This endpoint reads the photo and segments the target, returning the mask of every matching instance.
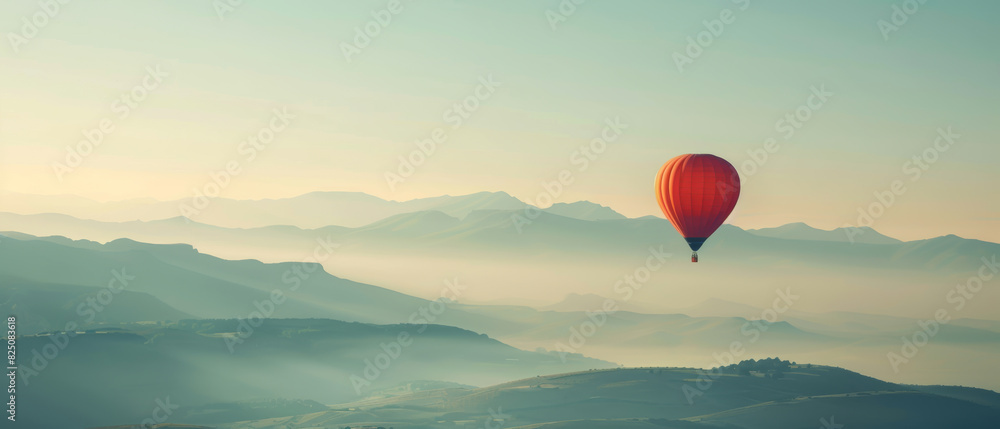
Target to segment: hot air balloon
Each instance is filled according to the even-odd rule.
[[[731,213],[736,205],[740,192],[740,181],[737,171],[728,161],[710,154],[686,154],[671,159],[658,171],[655,184],[656,195],[660,208],[676,229],[686,240],[692,250],[692,262],[698,262],[698,251],[704,243],[720,226]]]

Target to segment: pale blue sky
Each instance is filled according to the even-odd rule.
[[[0,30],[6,35],[0,54],[0,190],[45,194],[75,194],[100,199],[189,197],[208,177],[234,159],[245,168],[222,193],[233,198],[283,197],[318,190],[362,191],[393,199],[503,190],[530,202],[564,168],[576,178],[557,201],[592,200],[633,216],[659,214],[652,192],[652,177],[665,160],[682,153],[709,152],[739,164],[769,136],[782,145],[745,185],[743,198],[730,222],[749,228],[799,221],[830,229],[856,220],[858,206],[866,206],[895,179],[905,180],[909,191],[875,223],[875,228],[906,239],[953,233],[1000,242],[1000,203],[988,189],[997,182],[996,162],[1000,153],[996,100],[1000,99],[997,19],[1000,3],[984,1],[928,1],[885,41],[878,27],[902,1],[751,1],[745,11],[734,1],[587,1],[553,31],[545,11],[558,9],[560,1],[407,1],[385,29],[349,63],[340,48],[389,1],[248,1],[221,20],[209,1],[72,1],[14,53],[9,40],[39,8],[36,0],[6,0],[0,7]],[[80,129],[97,127],[103,118],[113,118],[116,128],[82,165],[59,181],[51,168],[80,137]],[[391,190],[383,176],[437,127],[445,127],[450,139],[408,180]],[[237,151],[240,141],[267,124],[273,108],[285,106],[298,116],[252,163]],[[962,136],[918,182],[901,172],[904,162],[933,144],[937,128],[949,126]],[[620,117],[630,128],[583,172],[569,161],[573,151],[601,133],[606,118]],[[503,84],[461,128],[452,130],[442,117],[448,107],[473,93],[480,78],[491,75]],[[170,75],[126,119],[118,119],[110,106],[114,99],[143,80],[147,66],[159,65]],[[672,57],[727,7],[736,19],[681,73]],[[786,141],[774,123],[807,101],[814,85],[835,95]]]

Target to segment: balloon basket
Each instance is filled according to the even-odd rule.
[[[698,261],[698,256],[697,252],[693,252],[691,258],[691,262],[693,263],[697,263]]]

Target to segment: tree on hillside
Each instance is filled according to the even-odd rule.
[[[784,372],[791,368],[791,362],[776,357],[774,358],[767,358],[759,360],[751,359],[746,360],[717,369],[724,373],[741,375],[742,376],[749,376],[753,372],[763,373],[770,378],[780,378],[784,376]],[[777,377],[772,376],[777,373],[781,374]]]

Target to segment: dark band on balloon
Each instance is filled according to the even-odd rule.
[[[698,251],[702,246],[707,239],[707,237],[685,237],[685,239],[688,243],[690,247],[693,251]]]

